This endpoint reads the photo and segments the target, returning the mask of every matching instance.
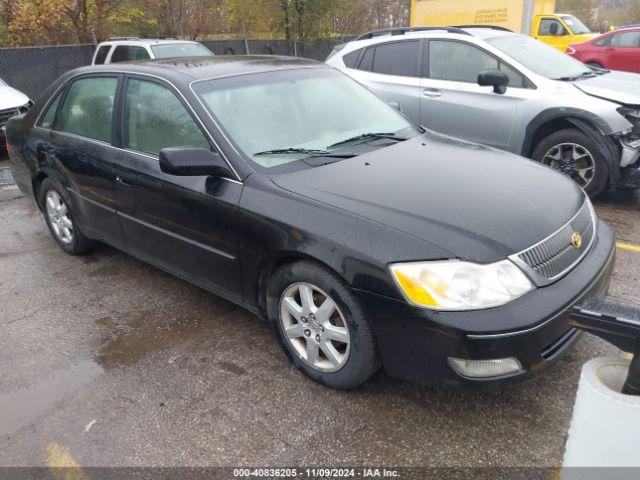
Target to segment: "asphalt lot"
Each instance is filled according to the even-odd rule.
[[[581,365],[591,357],[619,352],[596,338],[584,337],[564,360],[535,380],[501,392],[435,390],[397,381],[380,374],[354,392],[337,392],[318,386],[295,371],[281,352],[268,325],[230,303],[106,246],[85,257],[70,257],[55,245],[35,204],[12,188],[0,190],[0,466],[49,466],[75,462],[82,466],[239,466],[331,466],[339,465],[448,466],[556,466],[560,465]],[[640,238],[640,195],[618,192],[604,195],[597,203],[598,213],[612,224],[624,248],[619,249],[611,291],[612,299],[640,306]]]

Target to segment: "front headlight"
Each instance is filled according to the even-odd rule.
[[[534,287],[526,275],[511,261],[505,260],[485,265],[455,260],[445,261],[419,262],[391,264],[390,270],[399,288],[409,303],[419,307],[437,310],[451,310],[455,311],[484,309],[503,305],[531,291]]]
[[[33,106],[33,103],[30,99],[29,101],[18,109],[20,114],[24,114],[28,112],[31,107]]]
[[[621,107],[616,110],[623,116],[633,125],[632,132],[636,135],[640,135],[640,107]]]

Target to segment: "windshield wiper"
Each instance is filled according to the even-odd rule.
[[[358,135],[333,144],[327,147],[329,149],[336,148],[344,145],[350,143],[360,140],[371,139],[385,138],[394,140],[398,141],[402,141],[407,140],[406,138],[397,136],[395,133],[385,132],[371,132]]]
[[[315,149],[295,148],[284,148],[282,149],[275,149],[258,152],[253,154],[253,156],[271,155],[290,154],[317,154],[321,155],[326,154],[330,154],[330,152],[326,150]]]
[[[596,76],[596,73],[593,71],[585,71],[578,75],[574,76],[570,76],[557,78],[557,80],[562,81],[573,81],[582,78],[584,78]]]

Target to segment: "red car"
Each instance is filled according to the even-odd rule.
[[[569,46],[566,53],[583,62],[589,65],[607,69],[640,73],[640,26],[634,26],[635,27],[622,28],[604,34],[584,43]]]

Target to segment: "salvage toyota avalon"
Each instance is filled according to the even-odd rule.
[[[596,217],[590,201],[575,183],[549,168],[510,154],[423,130],[348,76],[322,64],[300,59],[246,56],[184,59],[82,68],[63,75],[29,113],[9,121],[7,135],[14,177],[22,190],[35,198],[56,242],[67,254],[85,254],[96,241],[104,242],[243,306],[272,323],[286,355],[297,368],[316,381],[340,389],[357,387],[381,367],[390,375],[426,384],[455,385],[500,384],[530,377],[555,361],[574,344],[578,334],[567,322],[572,306],[606,294],[615,252],[613,231]]]

